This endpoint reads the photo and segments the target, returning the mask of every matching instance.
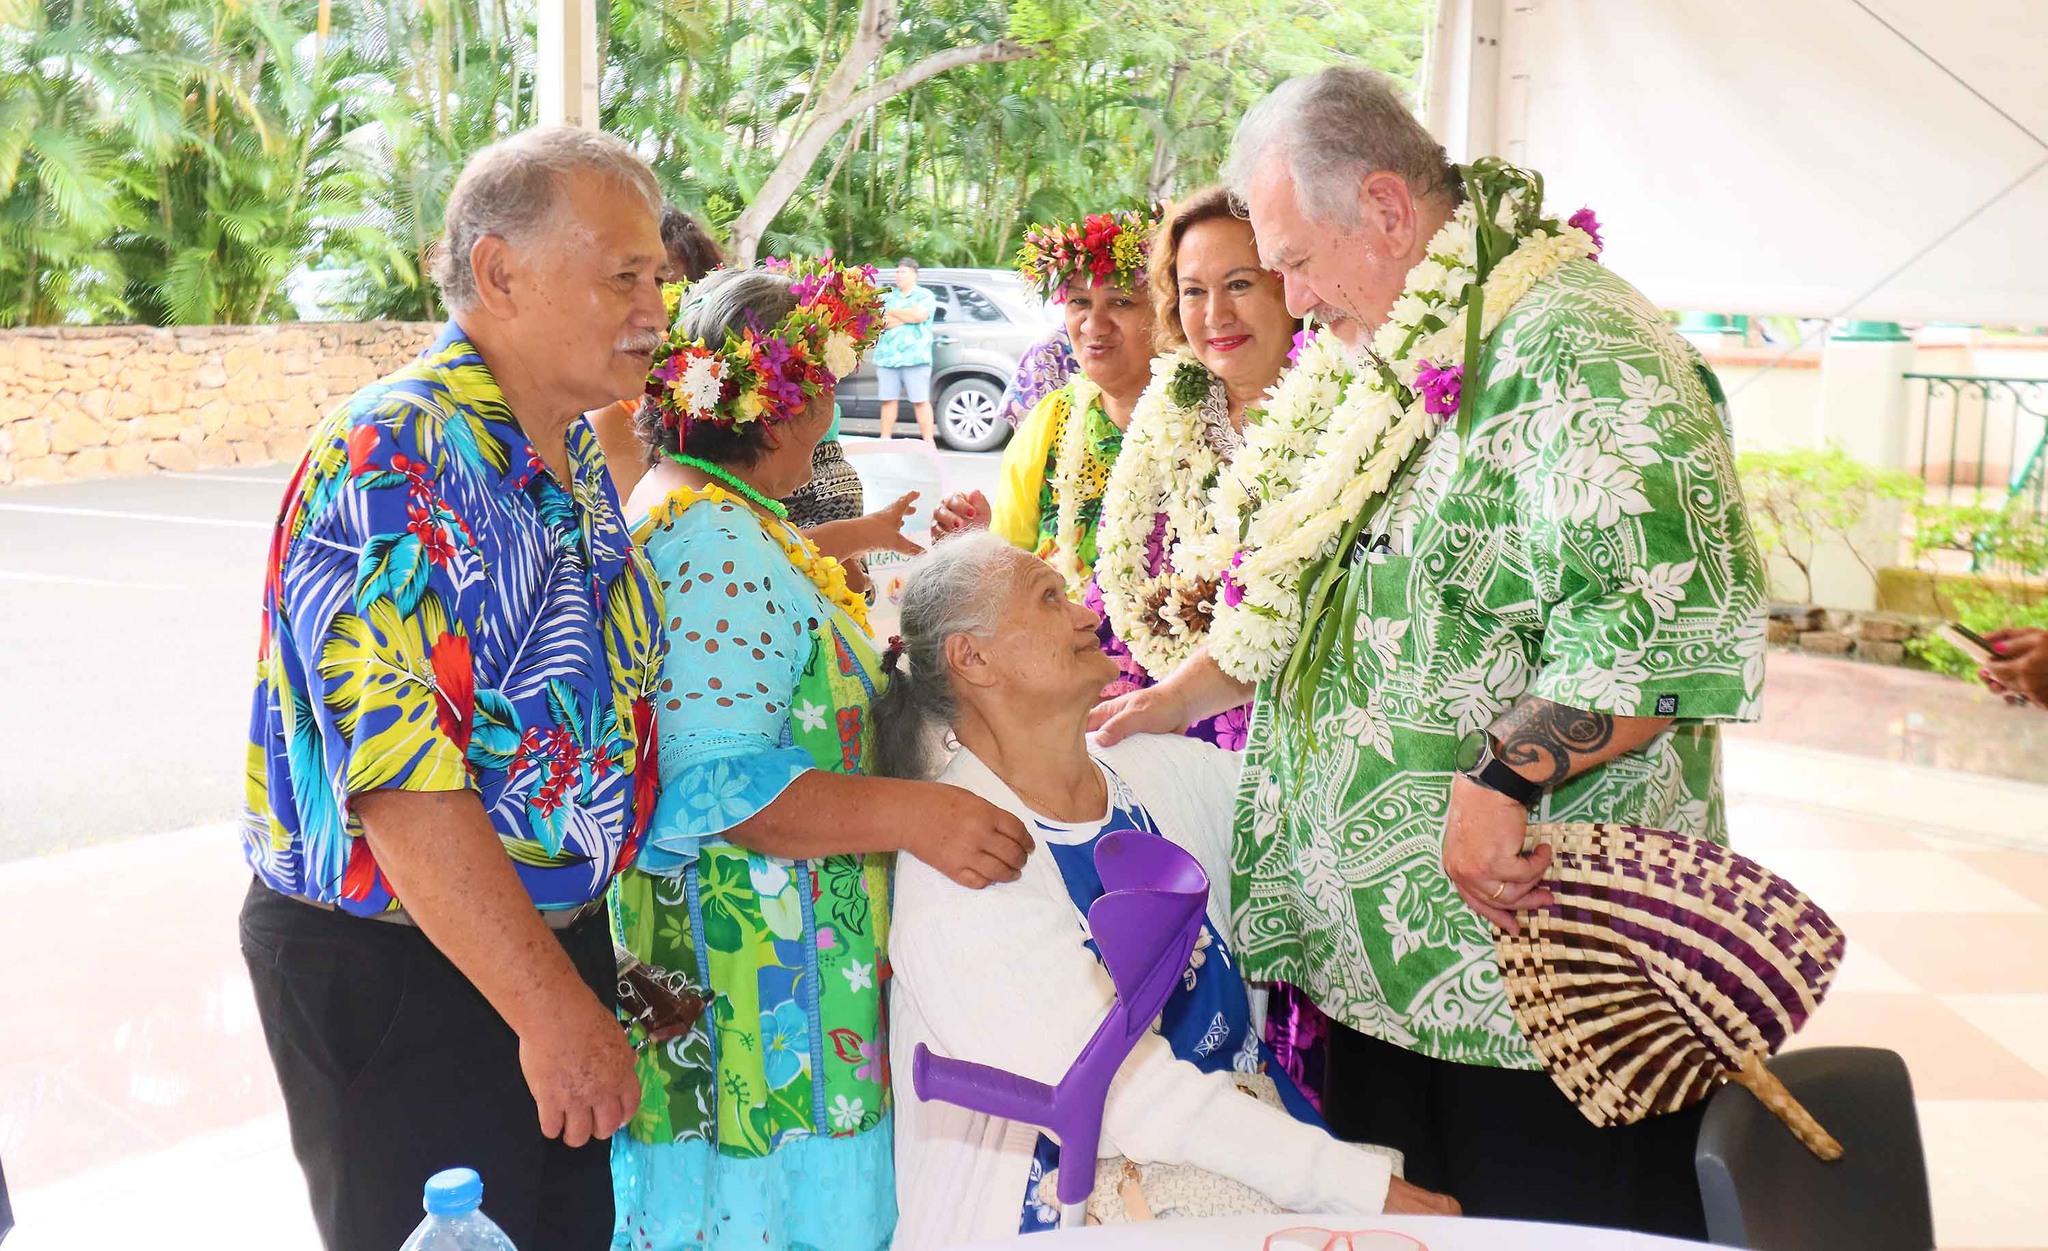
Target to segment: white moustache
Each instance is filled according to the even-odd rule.
[[[620,341],[616,349],[621,352],[653,352],[659,345],[662,339],[658,333],[650,332],[644,335]]]

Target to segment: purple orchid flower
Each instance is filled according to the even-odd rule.
[[[1318,331],[1312,328],[1305,327],[1293,336],[1291,349],[1287,357],[1287,363],[1291,366],[1296,364],[1300,355],[1318,337]]]
[[[1223,575],[1220,581],[1220,585],[1224,603],[1233,608],[1241,604],[1245,596],[1244,590],[1234,577],[1234,571],[1239,568],[1243,559],[1243,551],[1233,554],[1229,568]]]
[[[1596,261],[1605,247],[1600,231],[1600,224],[1593,210],[1588,206],[1580,209],[1569,218],[1567,224],[1572,227],[1583,231],[1590,236],[1595,250],[1594,257]]]
[[[1462,363],[1445,367],[1426,361],[1420,366],[1417,377],[1417,387],[1423,398],[1425,412],[1447,420],[1458,411],[1462,392]]]

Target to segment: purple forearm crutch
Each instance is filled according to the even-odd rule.
[[[1056,1087],[988,1066],[935,1056],[922,1044],[916,1049],[912,1071],[913,1088],[919,1099],[946,1101],[984,1114],[1039,1126],[1060,1143],[1058,1200],[1068,1208],[1086,1201],[1092,1191],[1103,1114],[1110,1083],[1140,1038],[1152,1025],[1188,965],[1204,919],[1210,881],[1192,855],[1162,837],[1123,829],[1102,837],[1094,855],[1105,892],[1088,911],[1089,928],[1117,993],[1117,1001]]]

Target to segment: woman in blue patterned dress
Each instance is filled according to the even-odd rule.
[[[691,1033],[641,1050],[642,1106],[613,1149],[618,1251],[732,1247],[872,1251],[888,1246],[895,1222],[888,1067],[882,996],[886,989],[890,854],[902,850],[968,889],[1017,876],[1030,845],[1017,819],[957,789],[869,777],[870,707],[884,679],[866,631],[864,601],[847,589],[843,569],[792,528],[777,500],[804,482],[831,415],[836,378],[853,369],[874,319],[865,274],[826,266],[722,272],[692,290],[651,377],[641,425],[661,455],[627,507],[658,583],[670,641],[657,692],[660,794],[641,861],[619,881],[613,902],[621,942],[644,963],[710,990],[715,999]]]

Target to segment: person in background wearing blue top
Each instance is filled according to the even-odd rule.
[[[915,260],[906,256],[897,262],[895,288],[882,297],[886,329],[872,353],[878,376],[878,393],[881,401],[880,436],[885,442],[892,438],[900,400],[909,399],[922,436],[927,445],[936,449],[934,420],[930,393],[937,298],[932,291],[918,284],[919,268]]]
[[[435,277],[453,318],[418,361],[356,393],[318,428],[287,490],[272,542],[246,770],[245,854],[255,878],[241,914],[240,940],[319,1230],[328,1251],[393,1251],[419,1221],[422,1182],[450,1165],[474,1167],[494,1196],[490,1214],[521,1251],[586,1251],[608,1243],[614,1218],[607,1145],[640,1101],[634,1054],[616,1015],[616,965],[603,901],[610,881],[636,859],[655,803],[654,691],[666,645],[646,561],[631,545],[597,440],[582,414],[640,392],[665,326],[659,191],[651,170],[621,142],[595,131],[544,126],[491,146],[473,157],[450,195]]]

